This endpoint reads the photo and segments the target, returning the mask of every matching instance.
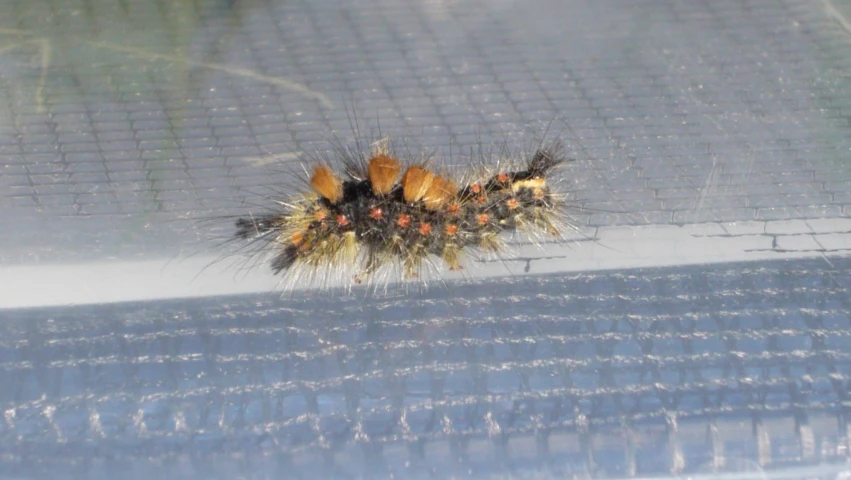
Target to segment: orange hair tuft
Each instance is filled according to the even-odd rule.
[[[338,179],[330,168],[326,166],[318,166],[314,168],[313,175],[310,180],[311,187],[323,197],[333,204],[335,204],[341,200],[343,196],[342,182]]]
[[[444,177],[439,176],[435,176],[428,189],[423,197],[423,201],[426,207],[431,210],[439,210],[448,204],[455,196],[457,192],[457,187],[451,181]]]
[[[402,168],[400,162],[394,158],[384,153],[378,153],[369,160],[368,167],[368,174],[372,189],[375,194],[381,196],[387,195],[393,188]]]
[[[405,201],[409,203],[413,203],[422,199],[429,189],[435,177],[435,174],[419,166],[413,166],[408,168],[403,176],[401,183],[402,184]]]

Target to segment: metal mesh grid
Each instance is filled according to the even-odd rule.
[[[851,259],[763,264],[630,271],[508,280],[480,285],[448,285],[453,294],[438,290],[381,301],[323,297],[283,300],[253,297],[16,311],[0,324],[0,402],[6,418],[0,424],[0,441],[5,445],[0,468],[6,475],[29,469],[51,474],[76,464],[79,472],[103,474],[129,468],[228,475],[239,470],[275,477],[434,475],[534,475],[624,476],[736,471],[841,461],[847,457],[851,322],[849,298]]]
[[[2,51],[0,158],[3,192],[1,218],[5,262],[150,257],[195,241],[199,235],[166,220],[223,212],[271,183],[268,164],[297,152],[327,148],[327,137],[352,135],[344,106],[353,107],[368,129],[381,120],[385,132],[431,149],[465,149],[479,142],[527,140],[549,122],[567,138],[572,154],[581,162],[572,186],[588,211],[579,221],[594,226],[838,217],[848,215],[848,33],[831,2],[762,0],[706,2],[643,0],[636,2],[492,2],[275,2],[256,0],[236,2],[80,2],[50,1],[5,2],[0,20]]]

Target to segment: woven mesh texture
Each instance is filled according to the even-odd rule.
[[[849,118],[851,39],[840,7],[827,0],[676,0],[520,1],[270,0],[212,1],[8,0],[0,5],[0,229],[3,262],[150,257],[197,241],[207,235],[173,219],[242,212],[281,181],[279,162],[292,161],[294,153],[327,149],[329,136],[352,137],[349,114],[356,113],[366,133],[381,127],[383,133],[412,142],[414,150],[462,153],[479,143],[530,141],[547,127],[564,138],[576,163],[569,186],[588,210],[576,220],[588,226],[670,224],[723,221],[833,218],[850,215]]]
[[[228,476],[240,472],[290,478],[428,475],[543,475],[620,476],[733,471],[839,461],[847,457],[851,346],[851,259],[768,264],[650,270],[510,280],[476,285],[457,285],[409,297],[364,300],[319,297],[289,300],[255,297],[12,312],[0,326],[0,405],[6,416],[0,424],[0,472],[39,471],[54,474],[70,467],[81,472],[156,471]]]

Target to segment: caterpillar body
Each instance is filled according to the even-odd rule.
[[[252,242],[264,239],[269,244],[272,269],[276,274],[319,270],[324,268],[355,267],[353,282],[360,283],[388,265],[399,265],[405,278],[417,278],[425,262],[436,256],[450,270],[461,270],[465,253],[474,250],[499,253],[505,249],[504,232],[522,232],[534,238],[543,235],[558,238],[567,225],[563,212],[564,202],[561,194],[554,190],[550,180],[554,171],[566,161],[560,141],[540,145],[509,168],[485,168],[483,172],[457,180],[432,168],[425,162],[402,162],[388,140],[375,142],[370,149],[342,156],[343,174],[336,173],[327,162],[319,162],[309,173],[309,190],[285,202],[279,200],[280,211],[237,219],[234,240]]]

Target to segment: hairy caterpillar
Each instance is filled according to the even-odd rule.
[[[273,273],[299,276],[327,268],[354,268],[353,281],[359,284],[387,266],[399,266],[405,278],[417,277],[425,263],[435,256],[450,270],[461,270],[465,253],[474,250],[499,253],[505,250],[504,232],[521,232],[533,238],[544,235],[558,238],[566,226],[563,197],[551,185],[554,171],[566,161],[560,140],[541,144],[523,158],[511,160],[512,167],[492,166],[457,179],[430,167],[427,162],[404,162],[387,139],[375,143],[368,149],[337,149],[344,172],[336,173],[327,161],[316,164],[308,174],[308,191],[296,195],[288,201],[276,201],[281,210],[257,216],[238,218],[233,240],[240,242],[267,242]]]

